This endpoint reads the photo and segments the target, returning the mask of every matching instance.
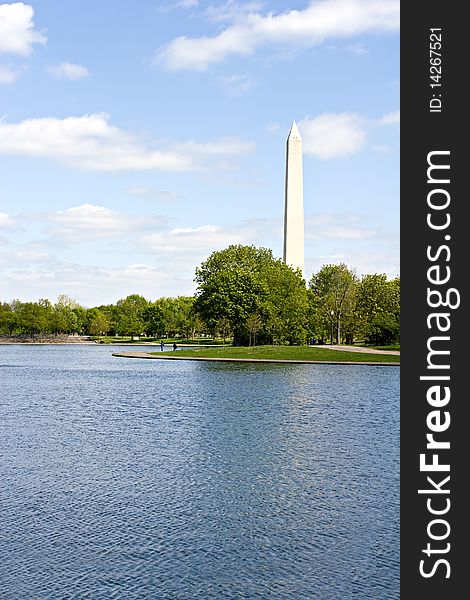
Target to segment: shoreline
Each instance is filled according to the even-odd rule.
[[[56,341],[58,342],[50,341],[39,342],[29,341],[6,341],[0,340],[0,346],[5,345],[52,345],[56,346],[59,345],[98,345],[103,347],[124,346],[134,347],[137,346],[150,346],[160,348],[160,343],[154,342],[124,342],[102,343],[94,341],[78,341],[74,342],[68,341]],[[178,344],[180,348],[214,348],[223,347],[222,345],[216,344]],[[168,343],[164,346],[171,347],[173,343]]]
[[[219,362],[265,363],[270,364],[314,364],[345,365],[385,366],[400,366],[400,362],[347,361],[333,361],[329,360],[325,361],[311,360],[267,359],[222,357],[218,358],[208,357],[195,357],[168,355],[157,355],[144,352],[113,352],[112,356],[120,358],[133,358],[163,360],[185,360],[196,361]]]

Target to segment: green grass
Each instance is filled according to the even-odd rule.
[[[379,350],[385,350],[400,351],[400,344],[391,344],[393,345],[381,346],[363,346]]]
[[[216,358],[242,358],[265,359],[290,360],[311,360],[327,362],[333,361],[336,362],[348,361],[359,362],[400,362],[400,357],[396,355],[383,355],[322,349],[306,346],[267,346],[245,347],[227,347],[221,348],[215,348],[187,349],[177,350],[178,356]],[[159,354],[157,351],[151,354]]]

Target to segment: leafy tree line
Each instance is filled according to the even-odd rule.
[[[320,271],[311,277],[308,290],[309,302],[309,323],[310,331],[315,333],[319,340],[350,344],[356,339],[362,340],[368,345],[387,345],[398,342],[400,338],[400,277],[388,280],[385,274],[369,274],[359,278],[354,271],[344,264],[323,266]]]
[[[224,329],[227,334],[231,334],[235,345],[268,344],[301,344],[315,337],[319,342],[350,343],[358,339],[372,345],[387,345],[399,341],[400,319],[400,278],[388,280],[385,274],[366,275],[361,278],[344,264],[323,266],[318,273],[314,273],[306,286],[299,270],[295,271],[273,256],[271,250],[249,246],[233,245],[222,251],[215,252],[196,269],[196,281],[198,285],[194,308],[210,330]]]
[[[215,252],[195,270],[196,293],[194,297],[160,298],[152,302],[140,295],[132,294],[112,304],[86,309],[65,295],[60,296],[55,304],[45,299],[34,302],[15,301],[0,304],[0,335],[78,334],[96,336],[108,335],[192,338],[202,333],[233,341],[233,345],[278,344],[302,344],[315,337],[319,342],[350,343],[357,339],[375,345],[386,345],[399,341],[400,315],[400,278],[390,280],[383,274],[366,275],[361,278],[345,264],[323,266],[310,280],[306,286],[301,274],[274,257],[271,250],[252,246],[233,245],[224,250]]]
[[[43,298],[37,302],[23,302],[16,300],[9,303],[0,303],[0,335],[26,335],[32,337],[48,334],[75,334],[96,336],[111,335],[132,336],[171,337],[177,334],[188,338],[203,329],[201,321],[192,309],[194,302],[192,297],[161,298],[153,302],[147,300],[142,296],[133,294],[112,304],[86,309],[73,300],[64,295],[60,296],[55,304]]]

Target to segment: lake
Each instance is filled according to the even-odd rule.
[[[0,345],[0,514],[0,595],[1,599],[110,598],[170,600],[185,599],[372,599],[399,599],[399,367],[374,366],[253,364],[125,359],[112,357],[111,351],[126,351],[128,347],[88,345]]]

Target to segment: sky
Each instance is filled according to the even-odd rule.
[[[306,280],[326,264],[345,263],[360,275],[375,273],[399,276],[399,2],[393,0],[245,1],[135,0],[131,3],[118,0],[41,0],[34,2],[0,4],[0,301],[51,299],[64,293],[86,307],[114,302],[135,292],[151,300],[164,296],[193,295],[195,268],[213,252],[234,244],[250,244],[271,248],[275,257],[282,257],[285,161],[285,143],[294,119],[303,138]]]

